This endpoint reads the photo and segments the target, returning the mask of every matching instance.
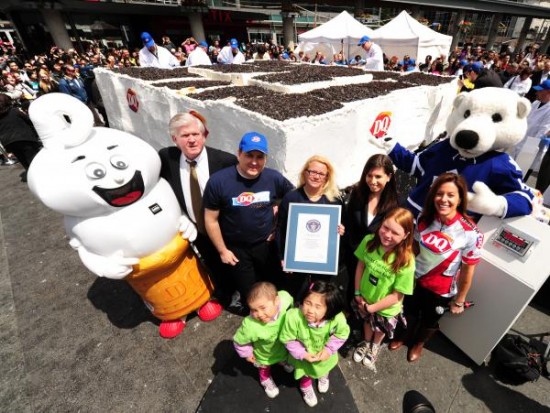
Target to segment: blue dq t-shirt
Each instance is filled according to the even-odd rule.
[[[221,170],[211,175],[203,195],[203,205],[207,209],[220,211],[218,219],[225,243],[232,244],[236,243],[250,245],[265,241],[274,228],[274,217],[273,206],[276,200],[280,199],[288,192],[293,189],[293,185],[281,174],[273,169],[265,168],[258,178],[252,179],[243,178],[237,171],[235,165]]]

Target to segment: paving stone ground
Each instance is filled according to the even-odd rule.
[[[63,229],[61,216],[47,209],[32,196],[20,178],[22,167],[17,166],[0,166],[0,307],[0,412],[195,412],[215,375],[225,369],[233,358],[231,346],[227,344],[240,322],[239,317],[226,312],[212,323],[203,323],[197,317],[191,318],[184,333],[172,341],[158,337],[157,324],[131,289],[123,282],[97,278],[87,271],[69,245]],[[340,363],[340,368],[360,412],[400,413],[403,394],[410,389],[418,390],[430,399],[438,412],[460,413],[469,412],[550,412],[550,382],[546,378],[518,386],[507,385],[496,380],[491,366],[477,366],[441,334],[432,339],[419,363],[407,364],[405,349],[391,353],[383,349],[378,362],[378,373],[373,373],[352,361],[352,346],[345,347]],[[546,284],[531,306],[527,308],[512,329],[528,336],[550,331],[549,288]],[[252,411],[243,404],[241,412]],[[228,411],[221,405],[218,412]],[[322,405],[315,410],[322,413]]]

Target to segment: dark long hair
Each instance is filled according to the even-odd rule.
[[[454,173],[447,172],[442,174],[432,183],[425,201],[423,210],[419,218],[419,222],[423,222],[429,224],[435,220],[438,215],[435,206],[435,197],[439,189],[443,184],[451,182],[455,184],[458,189],[460,200],[459,204],[457,206],[457,211],[467,219],[471,221],[473,220],[467,214],[467,207],[468,197],[467,199],[468,190],[467,185],[463,177]]]
[[[377,209],[377,214],[384,215],[388,211],[398,206],[398,200],[395,175],[392,161],[387,155],[381,154],[377,154],[370,157],[367,161],[364,167],[359,181],[353,186],[350,198],[350,204],[351,208],[356,209],[364,208],[368,201],[371,192],[369,187],[366,182],[367,173],[375,168],[382,168],[387,175],[392,177],[383,189]]]
[[[325,316],[325,320],[331,320],[335,318],[337,314],[343,311],[344,307],[344,301],[341,293],[338,288],[334,283],[317,280],[311,284],[310,288],[303,293],[300,302],[302,302],[312,293],[317,293],[323,295],[325,298],[327,309]]]

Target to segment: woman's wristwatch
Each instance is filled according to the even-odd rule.
[[[451,302],[457,307],[461,308],[464,307],[464,302],[460,302],[455,301]]]

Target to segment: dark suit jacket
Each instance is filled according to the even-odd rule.
[[[179,148],[174,146],[161,149],[159,153],[162,165],[161,170],[161,176],[169,182],[177,198],[183,212],[188,213],[183,193],[180,171],[180,158],[182,153]],[[238,164],[236,156],[223,151],[205,146],[207,152],[208,158],[209,176],[224,168]]]

